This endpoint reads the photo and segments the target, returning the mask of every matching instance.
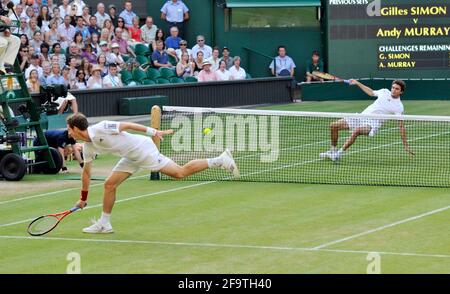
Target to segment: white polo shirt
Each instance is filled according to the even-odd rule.
[[[229,70],[230,75],[231,79],[236,80],[241,80],[246,78],[246,74],[245,70],[241,67],[238,68],[240,69],[235,68],[237,67],[233,65]]]
[[[399,97],[394,99],[391,95],[391,91],[387,89],[382,89],[377,91],[373,91],[375,96],[379,97],[361,113],[364,114],[389,114],[402,115],[404,111],[404,107]]]
[[[102,121],[86,129],[92,142],[86,142],[84,145],[84,162],[92,162],[96,154],[111,154],[134,161],[139,162],[147,160],[149,154],[156,156],[160,153],[151,138],[146,136],[133,134],[124,131],[120,132],[119,129],[120,122],[110,121]]]

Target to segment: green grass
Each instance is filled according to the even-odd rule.
[[[37,184],[46,179],[46,184],[21,193],[10,191],[0,196],[0,273],[65,273],[69,263],[66,259],[68,252],[78,252],[81,257],[81,272],[86,273],[365,273],[369,263],[366,259],[368,252],[381,252],[381,273],[450,273],[450,237],[448,233],[450,194],[448,188],[396,187],[307,184],[289,184],[264,182],[148,181],[145,173],[139,173],[135,179],[127,181],[119,188],[116,205],[111,219],[116,233],[109,235],[83,235],[81,229],[90,224],[89,218],[98,217],[101,211],[102,189],[101,182],[95,181],[90,193],[88,208],[67,218],[53,232],[42,238],[27,238],[26,220],[47,212],[54,212],[71,207],[78,197],[79,182],[60,180],[68,176],[26,176],[22,184]],[[315,103],[295,104],[278,107],[286,110],[331,111],[357,112],[370,102]],[[422,102],[426,111],[415,101],[404,103],[409,114],[448,114],[450,103],[436,102],[433,108],[428,102]],[[417,216],[438,209],[435,213],[366,234],[316,250],[312,248]],[[99,169],[93,175],[104,176],[103,168],[112,167],[117,159],[102,155],[95,164]],[[47,192],[54,194],[20,200],[18,199]],[[74,177],[77,171],[76,164],[68,166]],[[19,221],[23,223],[7,226],[3,225]]]

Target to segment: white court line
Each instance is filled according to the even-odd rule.
[[[118,203],[138,199],[151,196],[163,194],[199,186],[206,185],[219,182],[219,180],[214,181],[209,181],[181,187],[151,193],[118,200],[115,202]],[[319,158],[294,164],[281,166],[264,170],[262,171],[254,172],[244,175],[240,175],[243,177],[263,173],[276,170],[302,165],[308,164],[324,160]],[[392,145],[400,144],[403,142],[397,142],[364,149],[363,149],[348,153],[356,153],[368,151],[379,148],[388,147]],[[23,220],[0,225],[0,227],[6,227],[15,225],[29,222],[34,219],[27,219]],[[439,136],[439,134],[436,134],[414,139],[409,142],[420,140],[435,136]],[[102,204],[98,204],[96,205],[87,207],[84,209],[90,209],[102,206]],[[221,179],[224,180],[230,179],[233,177],[231,176]]]
[[[31,199],[43,197],[56,194],[72,191],[81,189],[78,187],[73,187],[75,188],[70,188],[62,190],[34,195],[10,200],[2,201],[1,200],[0,205],[12,203]],[[329,138],[327,140],[310,143],[282,149],[280,149],[284,151],[286,150],[302,148],[315,145],[318,144],[323,144],[329,142]],[[246,158],[259,156],[261,154],[256,154],[252,155],[248,155],[241,157],[235,158],[236,160]],[[382,132],[389,132],[393,130],[398,129],[398,127],[394,127],[384,130],[379,131]],[[140,178],[148,176],[149,175],[143,175],[141,176],[131,177],[129,180],[139,179]],[[103,183],[100,183],[96,184],[90,185],[90,187],[94,187],[98,186],[103,185]]]
[[[244,249],[274,250],[277,251],[293,251],[316,252],[346,253],[361,254],[368,254],[374,252],[384,255],[409,256],[420,257],[445,258],[445,259],[450,258],[450,255],[442,254],[409,253],[405,252],[386,252],[382,251],[348,250],[318,249],[311,248],[276,246],[247,245],[237,244],[202,243],[188,242],[149,241],[145,240],[123,240],[107,239],[85,238],[46,237],[13,236],[0,236],[0,239],[32,240],[42,240],[84,242],[113,243],[119,244],[164,245],[186,247],[200,247],[221,248]]]
[[[356,234],[343,238],[320,245],[313,248],[314,249],[318,250],[323,248],[350,240],[373,233],[389,228],[402,224],[413,221],[435,214],[442,212],[446,210],[450,209],[450,205],[445,207],[434,210],[401,220],[393,223],[382,226],[357,234]]]
[[[218,181],[210,181],[208,182],[196,183],[196,184],[185,186],[175,188],[171,189],[154,192],[123,199],[118,200],[114,203],[120,203],[138,199],[146,197],[158,195],[166,193],[175,192],[180,190],[187,189],[210,184],[217,182]],[[34,218],[32,219],[28,219],[0,225],[0,227],[6,227],[15,225],[25,223],[31,222]],[[92,206],[88,206],[82,210],[94,209],[92,208],[102,207],[102,203]]]
[[[73,188],[69,188],[67,189],[50,192],[34,195],[10,200],[2,201],[1,200],[0,205],[27,200],[35,198],[38,198],[51,195],[67,192],[75,190],[80,190],[80,187],[75,187]],[[128,180],[133,180],[149,176],[147,175],[144,175],[140,176],[132,177]],[[100,183],[96,184],[90,185],[90,187],[94,187],[99,186],[105,184],[103,183]]]

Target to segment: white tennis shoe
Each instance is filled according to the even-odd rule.
[[[231,172],[235,178],[238,178],[240,175],[238,168],[229,149],[227,149],[219,156],[222,157],[222,164],[221,166],[222,168]]]
[[[320,153],[320,158],[324,159],[325,158],[330,158],[331,160],[331,155],[335,152],[331,150],[330,150],[322,153]]]
[[[334,162],[338,160],[341,156],[342,155],[339,151],[329,150],[329,151],[322,153],[320,153],[320,158],[327,158],[333,161]]]
[[[334,162],[338,160],[340,158],[341,154],[338,152],[332,152],[329,158]]]
[[[114,232],[111,223],[103,224],[99,221],[101,220],[97,220],[96,222],[95,218],[93,221],[92,219],[92,225],[83,229],[84,234],[85,233],[96,234],[105,234],[112,233]]]

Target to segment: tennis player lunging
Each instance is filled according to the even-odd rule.
[[[384,120],[380,119],[366,118],[344,118],[334,122],[330,125],[331,137],[331,150],[320,154],[320,158],[328,158],[334,161],[338,160],[350,147],[354,143],[358,136],[363,135],[374,136],[380,128]],[[399,96],[404,92],[406,86],[404,81],[398,80],[393,81],[390,92],[387,88],[375,91],[356,80],[350,80],[350,85],[356,85],[369,96],[374,97],[378,97],[373,103],[364,110],[361,114],[375,115],[378,114],[387,114],[402,115],[404,111],[404,107]],[[399,128],[402,141],[405,150],[412,155],[415,155],[409,148],[403,121],[399,120]],[[341,149],[337,150],[337,144],[340,130],[351,130],[351,136],[345,142]]]
[[[114,168],[104,184],[103,212],[100,219],[96,221],[89,227],[82,229],[86,233],[112,233],[113,229],[110,222],[110,217],[115,201],[117,187],[130,176],[141,168],[151,171],[159,171],[174,178],[180,179],[202,171],[208,168],[221,167],[231,172],[236,178],[240,174],[230,151],[226,150],[218,157],[209,159],[193,160],[183,166],[179,166],[173,161],[160,153],[150,137],[125,132],[129,130],[140,132],[162,139],[164,135],[172,134],[173,130],[160,131],[138,124],[126,122],[103,121],[90,127],[87,119],[82,113],[76,113],[67,118],[67,125],[70,136],[77,140],[84,140],[84,165],[82,173],[82,182],[81,197],[77,204],[81,208],[85,207],[89,188],[92,163],[96,154],[110,154],[119,155],[121,159]]]

